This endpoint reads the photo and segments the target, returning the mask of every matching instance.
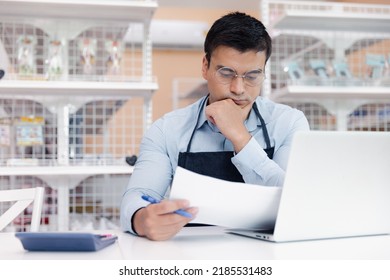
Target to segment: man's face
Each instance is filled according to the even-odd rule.
[[[254,70],[257,74],[259,70],[264,75],[265,62],[266,58],[265,51],[259,52],[250,51],[242,53],[232,48],[224,46],[219,46],[213,51],[210,61],[210,66],[205,57],[203,60],[202,71],[202,77],[208,81],[208,89],[210,94],[209,99],[209,104],[224,99],[231,99],[242,108],[253,103],[258,95],[259,95],[262,84],[261,82],[254,86],[248,85],[241,76]],[[217,70],[223,67],[233,70],[240,76],[233,79],[228,83],[222,83],[217,77]]]

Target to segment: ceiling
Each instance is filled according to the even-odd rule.
[[[173,7],[194,8],[198,8],[221,9],[222,6],[225,9],[239,9],[246,10],[255,9],[259,9],[260,5],[260,0],[195,0],[190,0],[192,1],[186,0],[158,0],[158,5],[161,7]]]
[[[198,8],[219,9],[223,8],[229,10],[234,10],[238,9],[243,10],[259,9],[261,0],[158,0],[158,5],[161,7],[171,7],[194,8]],[[358,3],[377,4],[389,4],[390,0],[300,0],[300,1],[323,2],[347,2],[352,3],[354,2]]]

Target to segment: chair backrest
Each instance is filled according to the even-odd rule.
[[[0,190],[0,202],[15,202],[9,209],[0,216],[0,231],[4,229],[8,225],[32,203],[33,203],[33,206],[31,222],[30,231],[38,231],[40,225],[44,194],[44,187],[37,187],[33,188],[20,189],[8,190]]]

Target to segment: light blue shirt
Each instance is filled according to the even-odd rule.
[[[123,230],[133,233],[131,222],[132,215],[140,208],[149,205],[140,196],[145,193],[158,199],[163,199],[169,190],[178,162],[178,156],[180,152],[185,152],[196,124],[199,111],[201,109],[200,116],[192,142],[190,152],[234,151],[232,143],[224,137],[214,125],[207,120],[204,112],[206,104],[200,109],[204,97],[193,104],[166,114],[155,122],[145,134],[141,143],[139,156],[128,186],[121,203],[121,224]],[[265,122],[270,137],[271,145],[274,149],[274,155],[272,160],[268,158],[264,150],[266,146],[260,122],[252,108],[245,125],[252,137],[246,146],[232,158],[232,162],[241,174],[246,183],[273,186],[282,186],[284,181],[286,166],[293,135],[296,131],[309,130],[308,121],[302,112],[285,105],[275,103],[266,98],[258,97],[256,101],[259,111]]]

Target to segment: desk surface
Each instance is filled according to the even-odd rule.
[[[217,227],[195,227],[191,228],[185,228],[173,239],[166,241],[152,241],[125,233],[117,231],[111,232],[118,235],[118,242],[98,252],[28,252],[24,250],[19,240],[15,238],[13,233],[0,233],[0,259],[6,259],[10,260],[21,259],[27,260],[31,259],[40,260],[51,259],[64,260],[93,260],[106,259],[119,260],[123,259],[146,260],[156,259],[165,260],[189,260],[193,259],[204,260],[211,260],[215,259],[222,260],[234,259],[247,260],[265,259],[269,260],[276,259],[286,260],[293,259],[302,260],[309,259],[332,260],[350,259],[359,260],[377,260],[381,259],[390,260],[390,235],[333,239],[324,240],[291,242],[278,244],[225,233],[223,228]]]

